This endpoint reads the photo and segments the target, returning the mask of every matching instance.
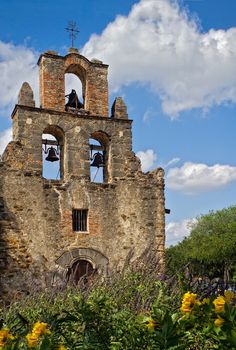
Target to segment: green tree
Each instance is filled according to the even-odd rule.
[[[203,273],[207,275],[213,274],[223,278],[226,283],[232,275],[235,266],[236,258],[236,205],[222,210],[209,212],[209,214],[203,215],[197,218],[197,222],[193,227],[190,236],[176,246],[167,249],[167,260],[169,269],[173,271],[174,266],[180,269],[184,266],[189,265],[194,273]]]

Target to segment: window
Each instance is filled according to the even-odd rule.
[[[65,74],[65,108],[67,111],[77,109],[75,110],[83,109],[84,107],[84,89],[82,83],[82,82],[79,77],[78,78],[75,74],[67,73],[69,74]]]
[[[109,164],[109,137],[105,132],[101,131],[97,131],[93,133],[92,134],[89,140],[90,152],[90,178],[91,182],[102,183],[104,183],[109,182],[110,178],[109,177],[109,170],[108,172]]]
[[[73,209],[72,212],[72,221],[73,231],[80,231],[84,232],[88,231],[87,227],[88,211],[87,209]]]
[[[60,150],[59,143],[55,137],[53,135],[49,134],[43,134],[42,137],[42,141],[43,147],[42,151],[43,167],[43,177],[47,179],[53,179],[57,180],[61,178],[60,169]]]
[[[90,147],[90,178],[91,182],[101,183],[105,182],[105,147],[101,145],[102,144],[98,141],[94,139],[89,139]]]
[[[55,125],[48,125],[44,130],[42,136],[42,174],[44,178],[48,179],[52,179],[56,180],[63,179],[64,173],[64,134],[63,130],[59,127]]]

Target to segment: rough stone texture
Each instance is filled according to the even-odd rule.
[[[5,296],[25,293],[33,287],[46,287],[50,282],[54,285],[65,278],[67,271],[76,260],[83,259],[89,261],[98,272],[107,275],[112,271],[122,269],[128,254],[132,249],[134,261],[149,247],[160,260],[160,272],[164,265],[165,221],[164,188],[163,169],[159,168],[145,174],[141,170],[139,160],[132,151],[131,120],[126,119],[126,107],[121,99],[116,100],[113,117],[108,119],[107,85],[106,74],[107,66],[91,62],[77,53],[71,53],[64,58],[48,52],[40,57],[41,108],[25,105],[17,105],[12,113],[13,125],[13,141],[8,144],[0,162],[0,251],[1,291]],[[86,108],[90,113],[64,111],[64,91],[63,87],[64,73],[68,70],[77,74],[85,83]],[[62,178],[58,180],[49,180],[42,177],[42,133],[49,133],[55,136],[61,148],[61,170]],[[89,140],[91,136],[101,142],[106,149],[105,183],[95,183],[90,180]],[[72,209],[88,209],[88,232],[74,232],[72,226]]]
[[[95,115],[104,117],[108,117],[108,90],[107,73],[108,65],[99,62],[91,62],[86,58],[75,51],[71,52],[64,57],[54,54],[50,51],[41,55],[38,62],[39,67],[40,85],[40,99],[41,107],[44,108],[60,111],[65,111],[65,73],[73,73],[81,80],[85,110],[89,111],[91,115]]]
[[[28,82],[25,82],[23,83],[18,96],[18,103],[19,105],[23,105],[28,106],[35,107],[35,103],[32,89],[29,84]]]
[[[112,113],[111,117],[114,118],[124,119],[128,119],[127,108],[122,98],[117,96],[112,106]]]

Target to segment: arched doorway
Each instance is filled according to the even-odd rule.
[[[82,278],[84,283],[88,282],[85,279],[95,273],[95,270],[90,262],[86,260],[77,260],[77,261],[73,263],[70,273],[70,278],[76,286]]]
[[[109,262],[108,258],[98,251],[94,249],[90,248],[75,248],[64,252],[55,262],[58,267],[63,273],[63,281],[67,283],[72,283],[73,285],[77,285],[80,278],[80,276],[85,276],[85,280],[88,278],[84,272],[87,272],[87,275],[90,276],[89,281],[91,283],[90,277],[92,280],[94,276],[108,276],[109,270],[108,268]],[[75,276],[75,278],[72,277]]]

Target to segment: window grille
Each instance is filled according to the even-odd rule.
[[[88,210],[86,209],[73,209],[72,214],[72,221],[73,231],[87,231],[87,226]]]

